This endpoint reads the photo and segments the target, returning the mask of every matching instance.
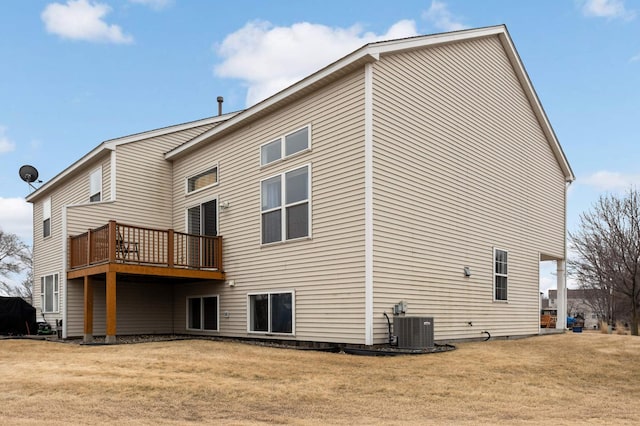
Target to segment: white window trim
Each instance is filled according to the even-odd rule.
[[[41,312],[45,314],[52,313],[60,313],[60,277],[58,273],[51,274],[43,275],[40,278],[40,294]],[[57,306],[57,309],[49,311],[45,310],[46,302],[45,298],[46,290],[46,277],[53,277],[52,285],[53,297],[53,301],[54,307]],[[56,282],[58,290],[56,292]]]
[[[312,150],[312,124],[308,124],[285,134],[275,138],[271,139],[267,142],[260,145],[259,154],[259,162],[261,168],[269,167],[275,164],[281,163],[281,162],[295,157],[303,154]],[[304,129],[307,128],[308,132],[308,147],[302,150],[286,156],[286,145],[285,143],[286,137],[299,131]],[[262,148],[278,140],[281,142],[280,147],[280,158],[277,159],[265,164],[262,163]]]
[[[307,163],[267,177],[260,180],[260,246],[269,246],[312,239],[312,188],[312,163]],[[308,211],[308,223],[307,236],[290,239],[286,239],[286,208],[304,203],[304,201],[299,201],[289,204],[286,203],[286,174],[305,167],[308,169],[307,195]],[[278,210],[282,210],[281,219],[281,240],[267,243],[263,243],[262,227],[262,214]],[[281,205],[278,207],[262,211],[262,182],[270,179],[280,175],[281,195]]]
[[[104,201],[103,182],[102,164],[100,166],[92,170],[89,174],[89,197],[88,201],[92,203]],[[92,191],[92,178],[94,174],[98,176],[99,187],[99,191]],[[100,194],[100,200],[96,201],[91,201],[91,198],[98,193]]]
[[[219,164],[217,161],[215,164],[203,169],[196,173],[194,173],[185,177],[185,196],[190,196],[201,192],[219,185],[220,179],[220,171]],[[193,191],[189,191],[189,179],[211,170],[216,169],[216,182],[213,183]]]
[[[508,303],[509,299],[509,251],[498,247],[493,247],[492,267],[493,275],[492,273],[493,280],[492,285],[493,297],[493,301],[499,303]],[[496,276],[501,276],[507,278],[507,299],[496,299]],[[496,251],[504,251],[507,255],[507,274],[500,274],[496,273]]]
[[[51,197],[49,197],[43,201],[43,215],[42,219],[43,239],[47,239],[51,237],[52,233],[52,201]],[[45,236],[44,233],[44,222],[48,219],[49,221],[49,234]]]
[[[247,305],[247,333],[250,334],[274,336],[296,336],[296,297],[295,290],[291,289],[286,290],[280,290],[260,291],[247,293],[246,301]],[[268,323],[271,328],[271,294],[283,294],[285,293],[290,293],[292,300],[292,333],[276,333],[269,331],[251,331],[251,311],[250,296],[261,295],[265,294],[269,296],[268,299],[269,308],[268,310],[269,314]]]
[[[201,295],[187,296],[185,301],[186,305],[185,330],[191,331],[208,332],[220,332],[220,296],[217,294],[208,294],[206,295]],[[217,328],[214,330],[204,329],[203,312],[204,312],[203,299],[205,298],[209,298],[212,297],[216,297],[216,310],[217,318],[216,322]],[[190,299],[200,299],[201,317],[201,328],[197,329],[193,328],[189,328],[189,303]]]

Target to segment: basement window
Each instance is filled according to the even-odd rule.
[[[270,293],[252,294],[248,295],[249,314],[248,317],[248,332],[271,334],[294,334],[294,292],[268,292]]]
[[[196,331],[219,331],[218,324],[218,311],[219,313],[218,298],[217,294],[210,296],[187,297],[187,330]]]

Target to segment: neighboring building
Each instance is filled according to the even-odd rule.
[[[599,313],[594,310],[588,302],[590,298],[589,290],[583,289],[567,289],[567,315],[571,317],[584,319],[584,329],[598,329],[600,320],[606,320],[606,313]],[[548,289],[549,304],[548,309],[553,312],[557,310],[558,305],[557,290],[553,289]]]
[[[407,315],[434,317],[436,340],[479,338],[485,330],[495,337],[538,334],[539,330],[539,263],[552,260],[558,263],[558,286],[564,288],[566,189],[573,175],[504,25],[435,35],[371,43],[245,111],[106,141],[26,198],[34,204],[35,301],[50,319],[62,319],[64,337],[104,335],[112,342],[116,334],[179,333],[368,345],[387,343],[387,324],[384,316],[403,300]]]

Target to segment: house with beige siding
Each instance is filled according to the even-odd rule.
[[[242,111],[106,141],[27,197],[34,206],[35,302],[49,320],[62,319],[63,336],[91,338],[99,334],[114,342],[116,335],[168,333],[365,345],[385,344],[388,340],[387,314],[393,319],[394,308],[402,307],[400,315],[432,317],[436,341],[480,338],[487,332],[496,337],[532,335],[539,333],[539,273],[541,262],[557,262],[559,289],[564,289],[566,190],[574,176],[504,25],[368,44],[265,100]]]

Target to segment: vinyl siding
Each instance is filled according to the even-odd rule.
[[[229,202],[229,208],[219,213],[219,233],[224,239],[224,267],[228,280],[235,280],[235,288],[221,283],[211,283],[209,287],[196,286],[176,299],[176,311],[185,309],[185,297],[190,294],[220,294],[220,312],[229,311],[228,319],[221,317],[221,336],[261,336],[247,333],[247,294],[264,291],[295,290],[295,339],[306,341],[362,343],[364,336],[364,264],[363,157],[364,123],[363,119],[364,85],[363,71],[358,71],[292,104],[215,141],[203,144],[201,148],[174,162],[174,204],[173,217],[175,230],[185,230],[187,208],[215,198],[222,202]],[[311,166],[312,238],[261,247],[260,180],[307,164]],[[312,130],[311,150],[264,167],[260,167],[260,145],[309,124]],[[218,163],[219,167],[219,185],[190,195],[185,195],[185,178]],[[184,327],[184,311],[176,320]]]
[[[173,284],[167,281],[147,282],[142,283],[119,279],[116,294],[117,311],[116,315],[117,331],[118,335],[149,334],[170,334],[174,332],[173,323]],[[105,280],[93,279],[94,300],[93,333],[96,337],[105,335],[106,327],[106,313]],[[69,310],[83,312],[83,298],[84,288],[82,279],[76,279],[68,281],[69,295]],[[83,315],[70,315],[68,319],[68,332],[70,337],[78,337],[83,335]]]
[[[64,318],[63,311],[66,301],[65,271],[64,234],[64,226],[63,211],[67,205],[89,202],[89,174],[98,167],[102,166],[103,184],[103,193],[108,186],[109,179],[104,176],[110,176],[110,158],[109,153],[103,153],[92,162],[76,172],[66,184],[47,194],[34,203],[34,250],[33,254],[34,264],[34,282],[33,301],[38,313],[38,319],[42,320],[41,311],[40,278],[44,275],[59,274],[59,312],[46,314],[46,320],[52,324],[57,320]],[[49,237],[43,239],[43,205],[45,200],[51,197],[51,233]],[[107,189],[107,196],[111,189]]]
[[[385,56],[374,67],[374,329],[376,343],[383,343],[387,337],[387,325],[382,314],[402,299],[408,302],[408,316],[434,316],[436,339],[479,338],[484,329],[496,337],[538,333],[539,252],[564,259],[564,177],[498,38],[492,37],[467,42]],[[493,246],[509,251],[508,303],[493,301]],[[463,266],[471,267],[472,276],[464,278]]]
[[[67,236],[75,235],[105,224],[110,220],[116,220],[124,223],[143,226],[169,228],[171,224],[171,164],[164,159],[165,152],[211,128],[211,124],[116,146],[116,200],[112,199],[111,176],[111,151],[105,152],[34,201],[34,301],[39,311],[40,305],[40,276],[58,273],[60,282],[60,313],[46,315],[49,322],[63,318],[63,310],[67,303],[65,271],[66,257],[65,231]],[[70,293],[67,314],[68,336],[82,335],[83,310],[82,286],[68,286],[71,291],[80,290],[80,295]],[[89,173],[102,166],[102,202],[89,203]],[[52,201],[51,237],[42,239],[42,209],[44,200],[50,196]],[[63,230],[63,213],[66,209],[67,230]]]

